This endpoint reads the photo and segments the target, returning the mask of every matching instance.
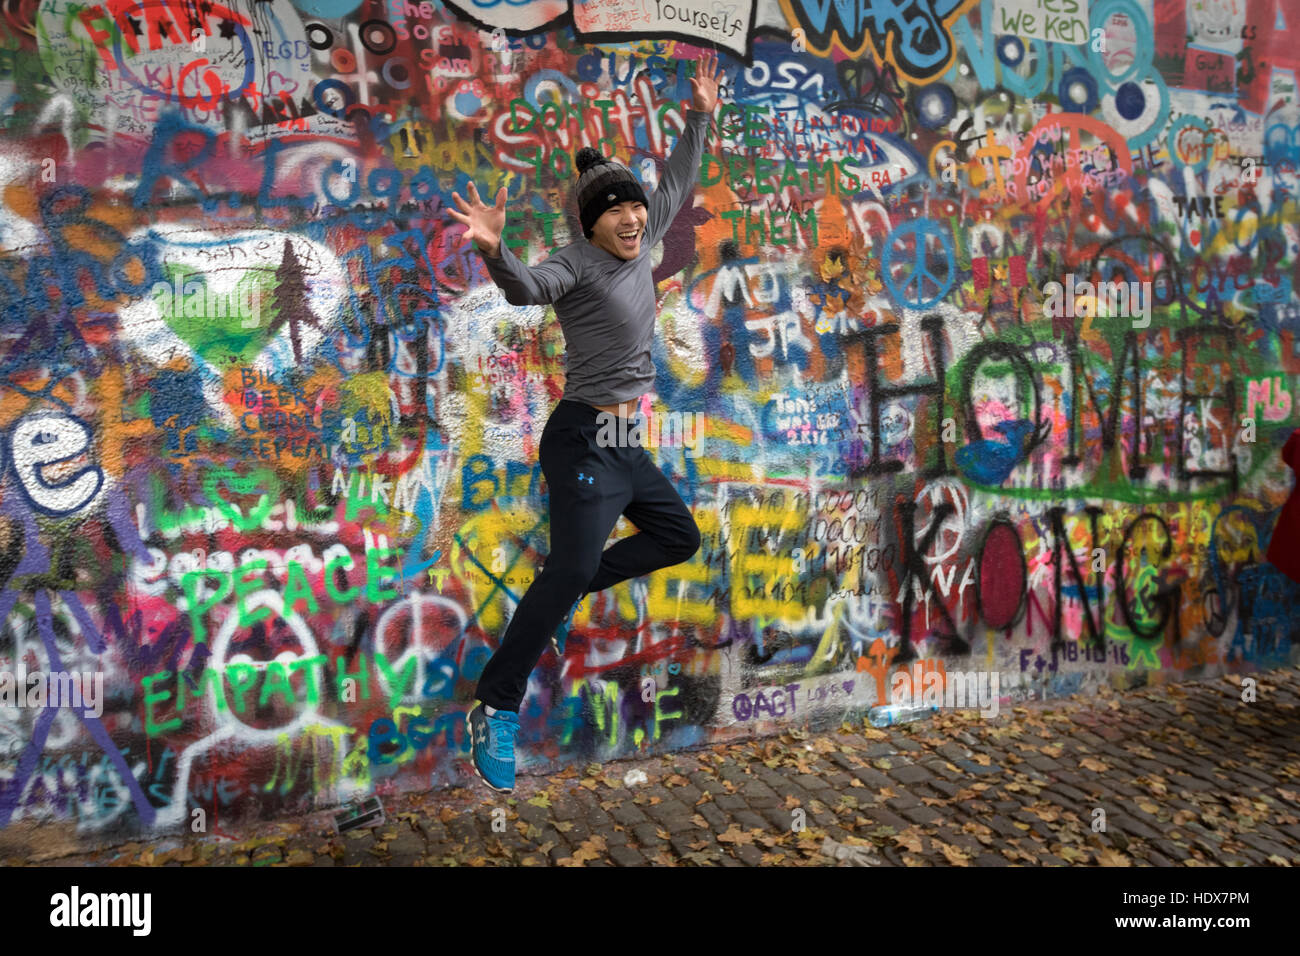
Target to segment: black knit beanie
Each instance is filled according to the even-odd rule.
[[[626,166],[614,160],[610,160],[592,147],[584,147],[577,152],[576,163],[580,175],[577,187],[577,198],[582,228],[585,236],[590,240],[595,222],[610,207],[626,201],[637,201],[648,205],[647,197],[640,183]]]

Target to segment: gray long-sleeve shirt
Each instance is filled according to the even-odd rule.
[[[648,200],[646,230],[637,257],[626,261],[582,238],[561,249],[537,266],[525,266],[502,242],[498,258],[483,257],[487,270],[512,305],[553,303],[566,343],[566,383],[562,397],[595,405],[612,404],[638,398],[652,387],[655,373],[651,352],[655,328],[656,297],[652,275],[651,249],[662,239],[686,198],[692,194],[709,127],[710,113],[687,109],[685,128],[668,160],[663,178]]]

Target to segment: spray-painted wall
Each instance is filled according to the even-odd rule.
[[[539,433],[563,386],[563,337],[550,309],[507,305],[445,211],[472,178],[484,196],[509,188],[508,244],[531,263],[579,236],[570,196],[575,151],[588,144],[618,156],[652,186],[675,141],[702,40],[734,57],[696,192],[661,245],[654,412],[704,414],[702,437],[667,434],[652,453],[696,515],[704,544],[692,561],[594,596],[579,610],[563,661],[544,655],[521,712],[521,770],[683,747],[853,716],[886,699],[891,671],[998,671],[1006,700],[1276,666],[1294,658],[1298,590],[1263,560],[1273,524],[1292,482],[1277,453],[1296,418],[1300,15],[1293,0],[1011,0],[818,0],[460,3],[362,0],[14,0],[4,6],[0,151],[0,499],[0,668],[103,672],[102,716],[40,706],[0,708],[0,825],[58,820],[85,842],[239,816],[302,812],[372,790],[457,780],[468,750],[463,721],[477,677],[547,550],[546,489],[536,457]]]

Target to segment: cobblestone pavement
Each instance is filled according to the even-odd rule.
[[[1031,703],[987,720],[974,711],[943,711],[930,720],[879,730],[858,722],[821,735],[798,732],[660,757],[619,761],[540,777],[522,776],[513,796],[496,795],[479,785],[384,798],[389,822],[379,828],[334,835],[327,811],[292,821],[223,828],[228,838],[167,838],[47,861],[59,865],[262,865],[345,866],[368,865],[646,865],[1103,865],[1300,865],[1300,670],[1289,668],[1255,676],[1257,701],[1243,704],[1242,677],[1232,677]]]

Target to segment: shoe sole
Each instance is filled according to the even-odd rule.
[[[472,726],[470,721],[470,717],[476,708],[472,708],[466,718],[466,730],[471,742],[471,766],[475,773],[485,786],[494,791],[500,793],[509,793],[513,791],[514,787],[506,788],[498,787],[487,781],[483,774],[478,767],[474,755]]]

